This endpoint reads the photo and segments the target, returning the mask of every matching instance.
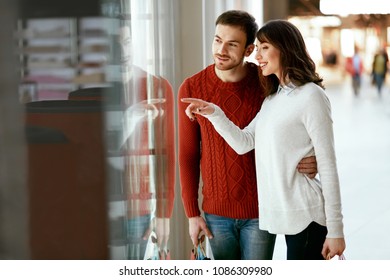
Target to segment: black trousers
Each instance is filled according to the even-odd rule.
[[[285,237],[287,248],[287,260],[325,260],[321,254],[322,249],[326,238],[327,232],[327,228],[318,224],[312,221],[306,229],[299,233],[294,235],[285,235]]]

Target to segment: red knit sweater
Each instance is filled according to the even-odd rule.
[[[230,218],[247,219],[258,217],[258,203],[254,155],[253,151],[243,155],[238,155],[219,135],[207,119],[200,117],[191,122],[185,114],[185,109],[188,104],[181,102],[180,98],[189,97],[199,98],[218,105],[235,124],[242,128],[248,125],[258,112],[264,99],[262,88],[259,81],[258,67],[252,63],[247,63],[248,73],[245,78],[238,82],[228,83],[221,81],[215,74],[214,65],[210,65],[205,69],[184,81],[179,90],[178,112],[179,146],[179,166],[183,205],[187,216],[192,217],[200,215],[200,210],[198,204],[198,192],[201,174],[203,186],[202,192],[203,196],[203,203],[202,208],[205,212]]]

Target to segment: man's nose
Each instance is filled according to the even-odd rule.
[[[221,54],[227,53],[226,52],[226,46],[227,48],[226,44],[222,43],[221,45],[220,43],[219,52]]]

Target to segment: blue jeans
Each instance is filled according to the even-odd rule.
[[[276,236],[275,235],[259,229],[259,219],[235,219],[209,214],[205,213],[206,224],[213,234],[213,238],[209,240],[213,254],[215,260],[272,260]]]
[[[381,93],[382,87],[384,83],[385,78],[384,74],[378,74],[374,73],[374,78],[378,93]]]
[[[132,218],[127,221],[127,234],[128,242],[127,259],[132,260],[143,260],[145,253],[147,245],[148,240],[143,240],[143,237],[146,231],[149,227],[151,218],[151,214],[138,217]]]
[[[354,92],[355,95],[359,94],[360,89],[361,85],[361,78],[360,74],[354,74],[352,77],[352,85]]]

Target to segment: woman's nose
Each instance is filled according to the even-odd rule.
[[[255,59],[257,60],[261,59],[261,55],[260,50],[256,50],[255,53]]]

